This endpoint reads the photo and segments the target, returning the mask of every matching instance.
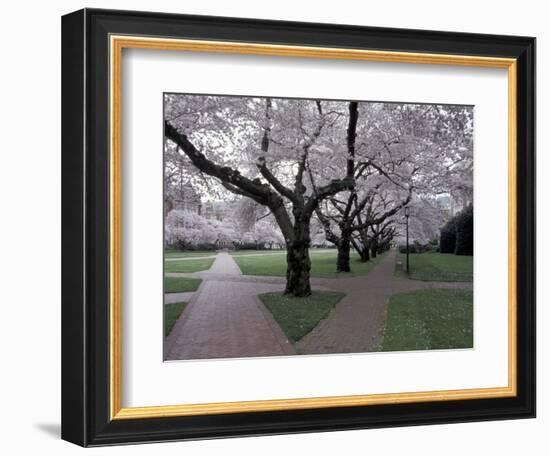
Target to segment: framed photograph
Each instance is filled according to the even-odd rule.
[[[535,38],[87,9],[62,18],[62,261],[62,438],[82,446],[535,417]]]

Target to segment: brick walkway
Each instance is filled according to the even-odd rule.
[[[379,343],[387,299],[391,294],[429,288],[451,288],[472,289],[472,283],[456,283],[416,281],[394,275],[396,251],[391,251],[367,276],[330,279],[311,279],[313,289],[342,290],[347,294],[326,319],[294,346],[290,344],[273,318],[257,297],[261,293],[284,290],[285,279],[280,277],[244,276],[231,256],[220,252],[210,270],[193,273],[172,273],[167,276],[190,277],[201,277],[204,281],[191,298],[187,307],[176,323],[171,333],[165,340],[164,352],[166,360],[203,359],[237,357],[279,356],[296,354],[353,353],[373,351]]]
[[[231,256],[226,253],[222,252],[214,256],[208,257],[199,257],[202,258],[216,258],[209,270],[194,274],[192,275],[200,274],[211,279],[215,277],[221,277],[225,280],[230,280],[240,276],[241,272],[238,266]],[[166,293],[164,297],[164,304],[182,302],[189,302],[194,296],[195,292],[181,292],[179,293]],[[174,274],[166,273],[167,276],[175,275],[176,276],[188,276],[188,274]],[[197,259],[197,257],[191,257],[185,259]]]
[[[165,341],[165,359],[172,360],[262,356],[277,356],[295,354],[295,350],[285,337],[275,321],[256,296],[259,294],[274,291],[279,291],[284,288],[280,285],[232,282],[213,280],[205,280],[176,324],[170,335]]]
[[[173,257],[165,258],[165,261],[169,262],[174,261],[191,261],[195,260],[208,259],[214,258],[217,256],[214,254],[210,255],[200,256],[192,257],[194,256],[186,257]]]
[[[208,271],[204,271],[208,274],[224,274],[228,275],[239,276],[242,274],[238,265],[233,259],[231,255],[225,252],[218,253],[214,262]]]
[[[187,302],[193,297],[194,293],[195,292],[181,292],[177,293],[166,293],[164,299],[164,303],[166,304],[182,302]]]
[[[184,312],[165,341],[165,360],[226,358],[291,355],[296,353],[294,347],[288,341],[282,331],[269,312],[258,299],[257,294],[275,291],[283,291],[285,281],[279,280],[268,283],[243,278],[236,262],[226,253],[219,253],[210,270],[192,274],[203,279],[201,286],[194,294]]]

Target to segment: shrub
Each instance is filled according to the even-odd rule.
[[[379,254],[381,254],[390,249],[390,244],[389,242],[385,242],[378,245],[377,252]]]
[[[238,246],[238,250],[255,250],[259,248],[255,242],[241,242]]]
[[[439,242],[439,238],[437,237],[435,237],[429,241],[428,246],[428,251],[434,253],[439,252],[440,250]]]
[[[418,254],[430,252],[433,252],[437,249],[429,243],[421,243],[416,240],[409,244],[409,254]],[[404,254],[407,252],[406,245],[401,244],[399,247],[399,252]]]
[[[419,244],[415,243],[410,243],[409,246],[409,254],[412,254],[421,253],[419,250]],[[406,245],[400,245],[399,248],[399,252],[403,254],[405,254],[407,253],[407,249]]]
[[[440,236],[440,249],[439,249],[441,253],[455,253],[456,243],[456,229],[455,218],[451,218],[441,229]]]
[[[454,253],[457,255],[473,255],[473,206],[471,205],[462,211],[455,217],[456,233],[456,244]]]
[[[414,242],[416,249],[417,253],[424,253],[431,252],[433,251],[432,246],[428,243],[421,243],[417,241]]]

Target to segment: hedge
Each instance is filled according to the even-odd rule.
[[[426,244],[419,243],[418,241],[414,241],[414,242],[409,244],[409,254],[417,254],[430,252],[434,252],[438,249],[430,243]],[[401,244],[398,248],[400,253],[405,254],[407,253],[407,249],[406,245]]]
[[[473,206],[469,206],[455,216],[456,232],[456,240],[455,255],[473,255]]]
[[[441,229],[440,238],[440,253],[455,253],[456,241],[456,232],[455,217],[446,223]]]
[[[473,206],[469,205],[454,217],[447,222],[441,229],[440,236],[440,253],[452,253],[458,255],[473,255]]]

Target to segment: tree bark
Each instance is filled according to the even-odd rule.
[[[360,230],[358,238],[352,238],[354,247],[360,257],[360,262],[364,263],[370,261],[370,242],[366,233],[365,230]]]
[[[370,251],[369,247],[365,247],[367,248],[363,248],[360,253],[360,261],[362,262],[366,262],[370,261]]]
[[[309,256],[310,239],[309,228],[309,219],[296,219],[294,227],[294,233],[293,240],[287,244],[287,278],[285,294],[291,294],[298,297],[305,297],[311,295],[310,275],[311,263]]]
[[[351,272],[350,261],[351,239],[351,232],[341,228],[341,234],[340,239],[337,245],[337,272]]]
[[[376,258],[378,253],[378,244],[376,238],[375,238],[372,243],[371,248],[371,254],[372,258]]]
[[[337,272],[351,272],[350,263],[350,245],[349,240],[342,239],[338,246],[337,259]]]

